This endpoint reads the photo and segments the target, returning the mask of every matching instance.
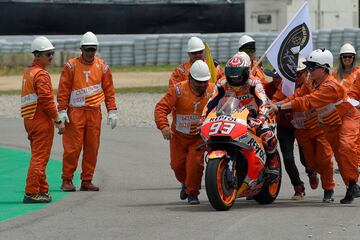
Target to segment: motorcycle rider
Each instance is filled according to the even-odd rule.
[[[248,55],[244,52],[238,52],[226,63],[225,70],[225,74],[226,78],[219,80],[216,84],[213,96],[209,101],[203,111],[202,118],[203,120],[207,116],[214,107],[216,107],[220,99],[225,96],[233,96],[239,99],[241,103],[249,109],[249,125],[256,129],[256,135],[262,139],[268,159],[271,159],[272,155],[276,152],[277,142],[274,132],[270,129],[266,114],[265,106],[267,99],[264,89],[259,79],[253,76],[249,73],[251,64],[251,61]]]
[[[189,80],[178,83],[171,87],[160,101],[155,106],[154,116],[157,127],[161,132],[165,140],[170,140],[170,165],[174,172],[177,179],[182,185],[180,193],[180,200],[188,199],[188,204],[198,204],[200,203],[198,198],[204,166],[204,157],[203,159],[204,150],[200,151],[196,151],[197,146],[201,145],[203,141],[199,134],[197,127],[198,126],[202,111],[212,94],[214,87],[214,83],[209,83],[210,77],[210,72],[206,63],[201,60],[197,60],[191,65]],[[172,123],[170,128],[167,116],[172,112]]]

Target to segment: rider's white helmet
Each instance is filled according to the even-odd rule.
[[[192,65],[190,69],[190,73],[191,77],[197,81],[203,81],[201,82],[209,81],[211,77],[209,68],[207,64],[204,61],[200,60],[196,60]]]

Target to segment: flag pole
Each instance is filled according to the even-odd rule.
[[[266,56],[267,53],[265,52],[259,59],[256,63],[251,70],[251,73],[253,73],[262,61]]]

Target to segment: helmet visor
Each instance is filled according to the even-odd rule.
[[[226,66],[225,69],[225,73],[226,77],[235,78],[235,77],[248,78],[249,74],[249,71],[247,67],[236,67]]]

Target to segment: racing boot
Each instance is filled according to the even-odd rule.
[[[99,191],[99,187],[98,187],[91,182],[93,181],[82,181],[80,189],[80,191]]]
[[[265,171],[271,179],[271,182],[275,181],[280,177],[281,171],[281,162],[280,157],[279,155],[274,153],[274,154],[269,155],[268,153],[267,155],[266,166]]]
[[[186,192],[186,186],[183,182],[181,185],[180,198],[182,200],[184,200],[188,198],[188,194]]]
[[[322,202],[325,203],[330,203],[334,201],[333,194],[334,194],[334,190],[333,189],[329,190],[326,190],[325,188],[324,193],[324,194]]]
[[[72,180],[63,180],[63,182],[60,188],[62,188],[60,189],[66,192],[71,192],[76,191],[76,189],[73,183],[72,184]]]

